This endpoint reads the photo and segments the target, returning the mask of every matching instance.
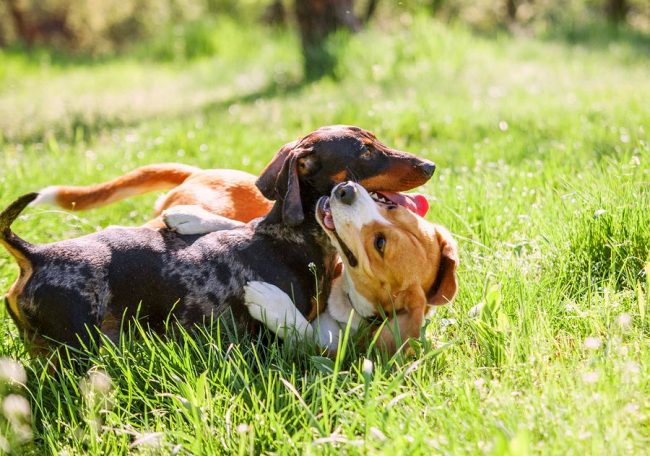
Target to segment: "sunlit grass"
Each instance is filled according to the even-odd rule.
[[[353,123],[375,131],[384,142],[437,161],[440,169],[423,190],[431,196],[430,219],[450,227],[461,246],[460,292],[455,304],[440,310],[429,323],[423,356],[393,363],[354,350],[332,364],[310,349],[301,352],[261,339],[239,338],[231,344],[214,335],[216,330],[163,338],[138,331],[115,346],[107,344],[84,365],[66,369],[55,379],[36,361],[27,361],[12,322],[4,315],[0,354],[23,360],[28,372],[27,387],[0,391],[21,394],[31,401],[33,441],[25,451],[105,454],[114,452],[245,453],[389,453],[599,454],[642,453],[650,438],[648,283],[650,232],[650,77],[650,63],[623,41],[601,48],[500,37],[488,40],[417,18],[388,34],[373,29],[340,47],[336,77],[308,85],[298,85],[299,58],[296,40],[283,34],[266,41],[267,31],[224,28],[232,44],[216,56],[180,64],[118,59],[95,64],[41,65],[14,55],[0,56],[15,72],[1,76],[7,84],[0,91],[0,126],[3,132],[0,178],[0,201],[3,206],[18,195],[54,183],[94,183],[146,163],[177,160],[207,167],[235,167],[258,173],[281,144],[327,123]],[[140,224],[150,216],[155,194],[87,213],[71,214],[39,208],[28,211],[14,228],[24,238],[40,243],[82,234],[110,224]],[[7,289],[17,273],[14,263],[4,252],[0,256],[0,288]]]

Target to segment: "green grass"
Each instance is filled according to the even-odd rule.
[[[46,55],[0,54],[0,125],[1,131],[0,206],[19,195],[55,183],[94,183],[147,163],[175,160],[207,167],[236,167],[257,173],[283,143],[325,124],[352,123],[372,130],[386,143],[437,161],[440,170],[422,190],[432,196],[430,219],[451,228],[461,248],[460,292],[454,304],[439,311],[430,321],[418,358],[389,361],[352,350],[330,363],[312,348],[302,351],[247,337],[224,343],[214,329],[162,338],[146,333],[125,337],[119,346],[106,345],[84,366],[64,369],[56,379],[26,357],[13,323],[3,314],[0,355],[19,359],[29,372],[26,388],[4,385],[0,393],[17,392],[30,398],[33,440],[16,450],[38,454],[64,451],[68,454],[149,453],[207,454],[226,453],[477,454],[642,454],[650,443],[650,327],[649,323],[650,169],[650,62],[635,42],[618,39],[607,47],[500,37],[488,39],[416,17],[407,25],[386,24],[387,30],[369,30],[340,45],[336,78],[301,85],[298,46],[293,36],[253,28],[244,31],[226,23],[215,31],[215,40],[230,39],[213,57],[184,62],[158,63],[129,57],[90,64],[49,60]],[[149,218],[155,194],[85,213],[73,214],[39,208],[30,210],[14,227],[22,237],[40,242],[71,237],[112,224],[138,224]],[[0,289],[7,289],[17,275],[14,263],[5,252],[0,254]],[[101,374],[86,374],[105,371],[113,380],[106,386]],[[363,366],[365,356],[374,361],[372,372]]]

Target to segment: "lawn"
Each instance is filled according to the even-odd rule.
[[[386,143],[433,160],[439,165],[434,177],[422,190],[432,199],[429,219],[448,226],[460,243],[460,292],[455,302],[436,313],[428,324],[417,358],[388,360],[351,349],[331,363],[312,349],[297,350],[251,337],[227,342],[214,329],[162,338],[136,329],[117,346],[106,344],[83,367],[61,369],[56,378],[26,356],[15,327],[2,306],[0,356],[18,359],[28,372],[25,388],[6,381],[6,363],[0,364],[0,395],[23,394],[31,405],[31,440],[20,447],[17,440],[30,434],[6,400],[0,445],[20,453],[101,454],[339,453],[362,454],[643,454],[650,441],[650,41],[614,34],[610,41],[483,37],[424,18],[403,16],[401,23],[368,30],[337,46],[339,61],[334,77],[302,85],[298,41],[289,33],[220,22],[214,37],[224,43],[213,58],[162,63],[133,54],[96,62],[65,58],[43,52],[0,51],[0,207],[19,195],[55,183],[85,184],[107,179],[146,163],[177,161],[208,167],[234,167],[258,173],[282,144],[325,124],[350,123],[372,130]],[[72,214],[47,208],[29,209],[13,228],[34,243],[69,238],[113,224],[136,225],[148,220],[156,195],[151,194],[88,212]],[[0,254],[0,289],[7,290],[18,273],[14,262],[4,250]]]

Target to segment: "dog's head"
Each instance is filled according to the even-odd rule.
[[[337,183],[352,180],[358,182],[371,191],[389,191],[394,192],[412,189],[427,182],[434,173],[435,166],[433,162],[419,158],[409,153],[392,149],[380,143],[373,134],[357,127],[347,126],[327,126],[319,129],[298,140],[284,145],[262,172],[256,184],[259,189],[266,198],[277,201],[282,207],[282,215],[284,222],[290,225],[300,224],[305,218],[305,208],[311,210],[318,197],[328,194]]]
[[[420,325],[428,310],[435,306],[449,303],[454,297],[457,290],[456,270],[458,263],[457,245],[446,228],[428,222],[418,215],[426,213],[427,206],[421,197],[402,194],[372,194],[356,183],[347,182],[337,185],[332,191],[330,197],[323,197],[318,201],[316,217],[338,251],[345,265],[346,276],[352,281],[354,296],[350,297],[355,310],[363,317],[370,317],[382,314],[390,315],[404,311],[413,315],[413,321]]]

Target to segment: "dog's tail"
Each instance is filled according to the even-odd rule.
[[[133,196],[139,195],[153,191],[169,189],[179,185],[192,175],[201,169],[180,163],[163,163],[144,166],[112,180],[98,184],[86,186],[53,186],[42,189],[32,204],[53,204],[68,210],[84,210],[99,207]]]
[[[22,268],[24,263],[29,255],[32,245],[14,234],[11,230],[11,225],[24,209],[33,201],[38,197],[38,193],[30,193],[20,197],[12,203],[0,213],[0,245],[3,245],[16,259]]]

